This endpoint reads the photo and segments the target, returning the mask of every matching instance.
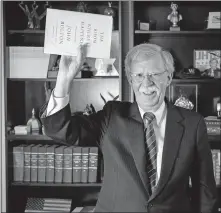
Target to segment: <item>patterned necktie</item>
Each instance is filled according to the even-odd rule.
[[[148,177],[150,194],[152,194],[155,188],[156,184],[157,166],[157,150],[156,137],[154,132],[153,123],[153,122],[155,118],[154,114],[149,112],[144,114],[144,119],[145,133],[147,149],[147,175]]]

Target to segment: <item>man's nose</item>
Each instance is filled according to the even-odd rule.
[[[152,84],[153,82],[152,83],[151,76],[149,75],[145,75],[142,83],[143,85],[148,86]]]

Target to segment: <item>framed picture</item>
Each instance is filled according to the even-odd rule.
[[[206,70],[207,69],[211,68],[211,67],[210,63],[212,59],[216,60],[218,62],[215,64],[217,69],[220,69],[220,63],[221,53],[221,49],[219,50],[211,50],[199,49],[195,49],[194,52],[194,67],[198,69],[202,72]]]
[[[209,12],[208,20],[207,29],[221,29],[221,12]]]
[[[181,107],[191,110],[198,111],[198,85],[196,84],[172,84],[170,88],[170,101],[174,104]]]

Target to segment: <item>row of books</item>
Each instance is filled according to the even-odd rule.
[[[83,147],[71,146],[49,145],[36,145],[32,144],[30,145],[21,145],[13,147],[13,181],[18,182],[34,182],[57,183],[97,183],[98,159],[98,147]]]
[[[59,213],[64,212],[62,213],[79,212],[93,212],[95,207],[96,206],[82,206],[71,208],[72,204],[72,200],[71,199],[67,199],[49,198],[41,198],[29,197],[27,200],[25,207],[25,213],[40,213],[51,212],[55,213],[55,212]]]
[[[216,117],[217,116],[209,116],[204,118],[206,125],[207,129],[207,133],[210,135],[221,135],[221,119]]]
[[[221,178],[220,180],[221,174],[221,159],[220,150],[216,149],[212,149],[211,152],[212,152],[213,166],[214,175],[216,183],[216,185],[220,185],[221,183]]]

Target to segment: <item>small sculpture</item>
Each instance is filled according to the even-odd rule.
[[[41,126],[41,125],[40,121],[36,118],[35,114],[35,110],[33,107],[32,113],[32,117],[28,120],[27,125],[28,126],[30,127],[30,133],[34,135],[36,135],[40,134]]]
[[[181,88],[179,91],[180,95],[176,100],[174,104],[174,105],[184,108],[191,110],[194,108],[194,105],[182,91]]]
[[[40,21],[45,17],[47,10],[47,8],[51,8],[51,5],[49,5],[48,0],[44,6],[44,12],[40,15],[39,16],[37,12],[38,6],[34,0],[34,4],[33,2],[32,7],[35,19],[35,24],[34,28],[36,29],[40,29]]]
[[[180,31],[180,27],[178,26],[178,22],[182,20],[182,15],[178,13],[177,8],[178,10],[178,5],[172,2],[171,5],[172,12],[168,15],[167,19],[172,22],[172,26],[170,28],[171,31]]]
[[[29,29],[33,29],[34,27],[34,20],[33,22],[34,11],[30,12],[30,11],[27,5],[25,3],[25,6],[22,0],[19,4],[19,6],[23,11],[27,17],[28,18],[28,22],[27,27]]]
[[[81,1],[77,4],[77,11],[80,12],[86,12],[84,13],[88,12],[87,4],[85,2]]]
[[[38,15],[37,10],[39,7],[40,6],[36,4],[36,0],[32,5],[32,11],[30,12],[28,5],[23,3],[23,1],[22,0],[19,4],[19,6],[23,11],[27,17],[28,18],[28,22],[27,27],[29,29],[40,29],[40,22],[46,14],[47,8],[51,8],[51,7],[48,2],[48,1],[45,3],[44,8],[44,12],[40,15]]]

